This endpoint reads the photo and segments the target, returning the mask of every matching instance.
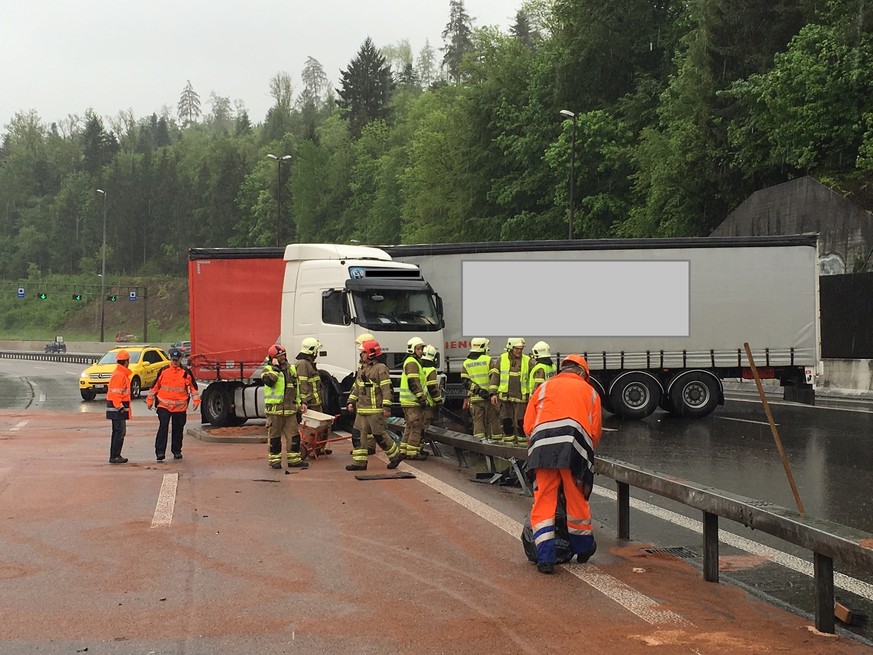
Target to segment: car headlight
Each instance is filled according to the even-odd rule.
[[[88,378],[88,374],[87,371],[83,371],[80,375],[81,380],[82,379],[84,379]]]

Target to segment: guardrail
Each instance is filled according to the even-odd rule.
[[[84,364],[90,365],[99,360],[102,355],[88,354],[72,354],[50,353],[44,353],[24,351],[0,351],[0,358],[5,359],[16,359],[36,361],[49,361]]]
[[[617,538],[630,539],[630,486],[682,503],[702,512],[703,534],[703,578],[710,582],[719,582],[719,557],[718,518],[723,517],[811,551],[813,555],[815,595],[815,626],[820,632],[835,633],[834,602],[834,559],[848,566],[873,573],[873,534],[828,521],[801,515],[787,508],[763,501],[742,496],[605,457],[596,457],[595,473],[613,479],[617,487]],[[460,465],[466,466],[465,451],[484,455],[492,472],[499,476],[494,458],[506,459],[526,494],[531,493],[523,470],[527,457],[527,449],[481,442],[468,435],[431,425],[424,437],[432,443],[449,445],[454,449]],[[388,418],[388,428],[405,428],[404,419]]]

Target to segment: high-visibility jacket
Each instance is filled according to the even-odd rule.
[[[537,361],[535,365],[531,367],[529,387],[531,393],[541,384],[555,375],[557,371],[557,368],[550,358],[545,358]]]
[[[492,362],[492,367],[490,371],[490,384],[489,389],[492,393],[496,393],[499,399],[517,402],[527,402],[529,395],[529,363],[530,359],[528,355],[523,354],[518,358],[512,358],[508,352],[504,352]]]
[[[420,399],[426,400],[425,388],[426,382],[423,372],[423,368],[421,363],[417,357],[409,355],[404,362],[404,366],[400,384],[400,403],[402,407],[406,407],[421,406]]]
[[[123,408],[126,410],[123,414],[129,418],[130,403],[131,399],[130,392],[131,387],[130,380],[131,371],[128,368],[118,364],[114,370],[109,381],[106,394],[107,418],[120,418],[122,413],[118,411]]]
[[[426,394],[428,405],[433,407],[443,402],[439,381],[437,373],[437,369],[433,366],[428,365],[423,367],[423,373],[426,383]]]
[[[321,379],[312,356],[301,353],[296,362],[296,370],[299,381],[301,401],[309,406],[321,406],[322,402]]]
[[[360,414],[379,414],[391,408],[393,391],[389,369],[385,363],[377,360],[371,360],[362,364],[357,373],[348,401],[355,405],[356,412]]]
[[[479,354],[471,353],[462,364],[461,377],[468,390],[468,396],[471,403],[480,403],[486,401],[488,393],[491,359],[489,355],[484,353]]]
[[[266,414],[287,415],[296,414],[300,403],[298,379],[295,366],[290,364],[285,368],[267,362],[261,377],[266,385],[264,399]]]
[[[525,412],[524,423],[525,433],[529,435],[528,464],[529,468],[570,468],[575,478],[591,480],[593,476],[594,450],[599,442],[602,430],[602,419],[600,398],[595,389],[579,375],[569,371],[558,374],[538,387],[532,395]]]
[[[199,407],[200,401],[199,392],[193,382],[193,376],[190,370],[184,367],[170,365],[161,370],[147,396],[147,404],[150,408],[157,400],[157,407],[166,409],[171,412],[187,412],[189,400],[193,401],[195,410]]]

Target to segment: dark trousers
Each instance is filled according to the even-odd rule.
[[[126,419],[117,419],[113,418],[111,421],[112,426],[110,450],[110,459],[121,457],[124,440],[126,433]]]
[[[184,429],[187,418],[186,412],[171,412],[165,408],[160,407],[156,409],[159,421],[159,426],[156,434],[155,443],[155,451],[157,457],[164,457],[166,450],[170,423],[172,423],[171,452],[175,455],[181,455]]]

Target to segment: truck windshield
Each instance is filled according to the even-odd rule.
[[[375,330],[402,331],[413,329],[420,331],[437,331],[441,329],[441,324],[432,295],[424,290],[419,291],[406,289],[380,289],[367,291],[353,291],[352,295],[358,322],[361,326]]]

